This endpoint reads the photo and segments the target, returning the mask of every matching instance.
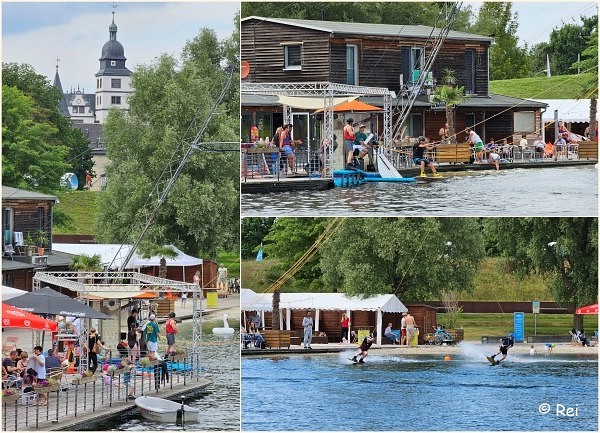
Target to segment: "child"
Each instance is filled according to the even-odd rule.
[[[368,356],[368,351],[370,347],[371,347],[374,341],[373,337],[369,335],[369,336],[365,337],[358,350],[358,351],[352,359],[352,361],[360,363],[364,363],[364,359]],[[361,360],[357,360],[357,356],[361,356]]]
[[[129,399],[133,400],[136,398],[134,394],[133,393],[129,391],[129,386],[131,378],[132,371],[134,368],[134,366],[128,362],[129,361],[125,358],[122,359],[122,364],[124,367],[124,372],[122,376],[123,384],[125,388],[125,394],[127,395],[127,399]]]
[[[536,355],[536,351],[534,345],[531,345],[530,352],[528,353],[532,356]]]
[[[551,354],[553,349],[555,346],[555,344],[553,343],[546,343],[545,346],[545,355],[547,356]]]

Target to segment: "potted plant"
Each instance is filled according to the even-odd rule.
[[[45,246],[48,242],[49,241],[48,237],[48,233],[44,230],[39,230],[36,234],[36,239],[38,246],[38,254],[43,257],[45,250]]]
[[[83,384],[94,381],[97,377],[89,370],[86,371],[80,374],[75,374],[72,379],[72,384]]]
[[[2,392],[2,402],[7,403],[13,402],[17,400],[19,396],[17,391],[14,389],[4,389]]]
[[[29,257],[33,256],[33,251],[37,248],[34,240],[31,236],[29,232],[27,232],[27,234],[24,240],[24,243],[26,247],[26,253]]]

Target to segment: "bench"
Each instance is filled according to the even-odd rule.
[[[441,163],[469,163],[471,159],[472,153],[468,143],[459,143],[455,144],[441,144],[437,146],[435,150],[435,154],[434,158],[436,162]]]
[[[578,153],[579,159],[587,159],[598,160],[598,143],[594,141],[581,141],[578,145]]]
[[[573,338],[569,335],[536,335],[532,336],[527,336],[527,343],[571,343]]]

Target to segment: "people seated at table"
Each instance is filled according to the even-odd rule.
[[[61,361],[54,353],[54,349],[48,349],[47,354],[45,358],[45,364],[46,372],[50,371],[50,369],[55,368],[62,368]]]
[[[496,143],[494,138],[490,138],[489,144],[488,142],[485,147],[486,151],[495,150],[497,146],[497,143]]]
[[[535,151],[536,155],[538,155],[541,157],[543,157],[545,145],[545,143],[542,137],[542,135],[538,135],[536,140],[535,140],[533,144]]]
[[[503,159],[508,159],[512,158],[512,152],[511,145],[509,145],[506,138],[503,138],[501,142],[500,153]]]

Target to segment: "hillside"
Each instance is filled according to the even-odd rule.
[[[98,202],[101,192],[87,191],[82,191],[66,192],[57,193],[59,201],[55,206],[55,211],[63,212],[72,219],[71,223],[66,227],[55,226],[53,230],[54,234],[85,234],[94,235],[95,219],[97,214]]]
[[[553,76],[552,77],[540,76],[532,78],[490,81],[490,92],[503,95],[520,98],[539,99],[567,99],[588,98],[589,96],[581,94],[581,87],[582,83],[590,78],[590,74]]]

